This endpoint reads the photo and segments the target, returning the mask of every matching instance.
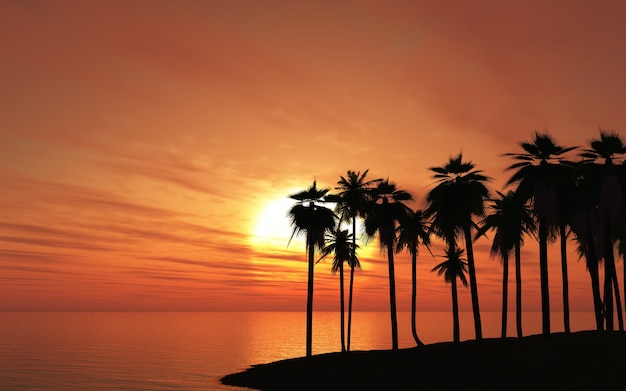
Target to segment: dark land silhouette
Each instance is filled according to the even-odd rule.
[[[618,331],[582,331],[571,333],[553,333],[549,336],[535,335],[518,338],[489,338],[459,342],[445,342],[404,349],[392,350],[358,351],[330,353],[291,359],[253,366],[242,372],[228,375],[221,379],[222,384],[270,391],[283,390],[320,390],[324,389],[377,390],[591,390],[611,390],[624,389],[623,369],[626,364],[626,333]]]

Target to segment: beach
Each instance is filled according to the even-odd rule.
[[[611,332],[582,331],[571,333],[555,333],[548,336],[534,335],[521,338],[490,338],[479,341],[471,340],[458,343],[449,342],[435,343],[420,347],[400,349],[396,351],[386,350],[354,351],[347,353],[331,353],[315,355],[309,358],[295,358],[265,364],[255,365],[242,372],[230,374],[221,379],[223,384],[270,391],[275,390],[302,390],[337,389],[450,390],[455,389],[492,390],[606,390],[622,388],[624,381],[623,370],[626,363],[626,333],[617,331]]]

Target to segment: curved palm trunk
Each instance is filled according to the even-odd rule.
[[[392,333],[392,350],[398,350],[398,335],[397,314],[396,305],[395,282],[394,260],[393,249],[393,245],[389,244],[387,246],[388,258],[389,280],[390,302],[391,329]]]
[[[606,256],[605,257],[605,267],[610,268],[610,274],[612,289],[615,299],[615,306],[618,319],[618,327],[620,331],[624,331],[624,325],[621,307],[621,302],[616,269],[613,248],[612,232],[610,223],[607,222],[604,234]],[[611,324],[613,321],[613,314],[611,314]]]
[[[468,269],[472,304],[474,320],[475,334],[477,340],[482,340],[482,331],[480,311],[479,306],[477,284],[472,242],[471,230],[469,224],[465,224],[463,228],[465,238]]]
[[[570,333],[570,324],[569,301],[568,275],[567,260],[567,241],[566,226],[561,224],[560,229],[560,240],[561,262],[562,275],[563,305],[564,327],[564,333]]]
[[[516,323],[517,335],[520,339],[523,335],[522,330],[522,291],[521,268],[521,247],[519,243],[515,243],[515,268],[516,290]]]
[[[308,271],[307,294],[307,304],[306,327],[306,357],[312,357],[312,328],[313,306],[313,294],[314,272],[314,247],[309,238],[307,238],[308,250]]]
[[[457,285],[457,281],[455,276],[451,281],[452,301],[453,327],[453,342],[460,342],[460,330],[459,311],[458,300]]]
[[[503,254],[503,264],[502,297],[502,311],[501,338],[506,338],[507,326],[508,304],[508,277],[509,261],[509,257],[508,252]]]
[[[344,352],[346,351],[345,338],[345,310],[344,287],[344,272],[343,261],[340,264],[340,314],[341,344],[341,351]]]
[[[595,246],[595,241],[591,233],[591,229],[586,230],[588,237],[584,239],[587,243],[585,255],[586,259],[586,266],[590,276],[592,290],[592,294],[594,306],[594,312],[596,324],[596,329],[600,331],[604,330],[604,324],[603,305],[600,287],[598,258]]]
[[[538,230],[539,235],[540,263],[540,285],[541,295],[542,317],[542,334],[545,336],[549,336],[551,331],[550,328],[550,306],[549,295],[548,272],[548,263],[547,240],[548,232],[547,225],[544,219],[540,217]]]
[[[424,346],[423,342],[419,338],[417,333],[416,324],[416,312],[417,280],[417,272],[416,261],[417,255],[415,251],[411,251],[412,261],[412,290],[411,313],[411,328],[413,337],[415,341],[418,346]]]

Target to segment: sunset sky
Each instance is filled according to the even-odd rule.
[[[626,3],[622,1],[514,1],[260,1],[1,1],[0,8],[0,311],[72,310],[305,310],[306,301],[306,257],[302,238],[289,239],[287,195],[316,183],[332,189],[347,170],[370,170],[368,178],[387,177],[415,196],[412,208],[421,207],[432,182],[428,167],[438,166],[460,152],[493,179],[489,188],[499,191],[511,173],[503,171],[512,162],[499,154],[521,151],[517,143],[531,139],[534,131],[547,129],[562,146],[587,145],[601,127],[626,133]],[[386,259],[374,238],[360,253],[363,268],[355,277],[355,310],[389,310]],[[489,256],[490,240],[476,242],[477,273],[481,310],[500,309],[502,266]],[[430,269],[442,260],[422,251],[419,258],[419,310],[450,310],[450,287]],[[569,256],[571,310],[592,310],[589,276],[572,246]],[[540,310],[537,244],[528,239],[523,254],[524,309]],[[330,273],[330,260],[316,265],[315,310],[338,310],[338,277]],[[408,254],[396,257],[398,309],[410,309],[410,266]],[[550,264],[552,310],[561,310],[561,280],[557,246],[552,246]],[[470,310],[469,289],[461,289],[461,310]],[[441,246],[435,245],[432,252],[442,255]],[[510,291],[515,289],[512,269]]]

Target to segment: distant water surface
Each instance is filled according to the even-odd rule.
[[[143,312],[45,313],[0,313],[0,390],[227,390],[234,391],[238,388],[220,385],[219,379],[227,374],[243,370],[252,365],[305,355],[305,314],[296,312]],[[387,349],[391,348],[391,339],[389,314],[385,312],[359,312],[353,314],[352,350]],[[334,312],[316,312],[314,316],[313,354],[340,351],[339,314]],[[452,340],[451,314],[446,312],[425,312],[418,314],[418,331],[425,344]],[[495,312],[482,313],[483,336],[487,338],[500,336],[500,314]],[[410,314],[401,311],[398,315],[400,348],[414,346],[410,329]],[[571,313],[571,331],[594,329],[593,313]],[[524,331],[526,335],[540,333],[540,313],[524,313]],[[463,340],[474,339],[472,313],[461,313],[461,335]],[[562,313],[553,313],[552,326],[554,332],[563,331]],[[508,324],[509,336],[513,336],[515,328],[514,317],[511,313]]]

